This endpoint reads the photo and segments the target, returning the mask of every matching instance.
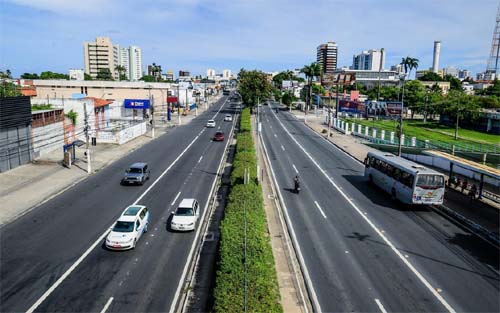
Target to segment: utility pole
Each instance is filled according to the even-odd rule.
[[[336,88],[336,105],[335,118],[338,118],[339,104],[339,85],[337,81]]]
[[[331,110],[332,92],[332,88],[330,88],[329,95],[330,95],[329,100],[330,100],[328,106],[328,123],[327,138],[329,141],[331,129]]]
[[[182,125],[181,124],[180,109],[180,98],[179,83],[177,86],[177,101],[178,117],[178,126]]]
[[[426,90],[425,100],[424,113],[424,124],[426,123],[427,119],[427,108],[428,94],[428,90]]]
[[[380,90],[381,84],[380,86],[381,72],[383,64],[383,60],[384,48],[381,48],[380,62],[379,64],[378,81],[378,86],[377,99],[377,103],[379,102],[380,94]]]
[[[92,171],[91,166],[90,144],[89,143],[89,127],[88,120],[87,107],[85,102],[84,104],[84,119],[85,127],[84,127],[86,139],[86,146],[87,166],[87,173],[90,174],[91,174]]]

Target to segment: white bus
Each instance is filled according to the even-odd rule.
[[[400,201],[407,204],[442,204],[445,191],[445,176],[438,172],[411,161],[399,157],[393,154],[384,152],[369,152],[365,160],[365,177],[372,183],[378,186],[390,194],[392,199]]]

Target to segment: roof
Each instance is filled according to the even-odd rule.
[[[112,101],[111,101],[99,98],[93,97],[86,97],[89,99],[93,99],[94,101],[94,108],[98,108],[106,106],[114,102]]]
[[[190,198],[185,198],[187,199],[183,199],[180,203],[178,207],[184,207],[188,208],[193,207],[194,203],[197,200]]]
[[[424,151],[424,154],[434,156],[440,157],[446,159],[455,164],[459,166],[487,176],[492,177],[496,179],[500,179],[500,169],[496,169],[489,166],[484,165],[480,163],[469,160],[453,155],[444,152],[432,150]]]
[[[392,165],[398,165],[403,167],[413,174],[421,173],[428,174],[442,174],[421,164],[400,157],[388,152],[378,151],[370,151],[367,155],[373,155],[378,156],[388,161]]]
[[[134,164],[130,165],[130,168],[143,168],[146,164],[147,166],[147,163],[141,162],[135,162],[137,163],[132,163]]]
[[[144,207],[138,206],[130,206],[124,211],[123,215],[128,216],[133,216],[137,215],[137,213]]]

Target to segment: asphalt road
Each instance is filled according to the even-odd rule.
[[[39,301],[36,311],[45,312],[100,312],[105,306],[108,312],[151,312],[168,311],[172,303],[196,233],[174,233],[168,229],[170,213],[182,198],[196,198],[200,203],[200,216],[204,216],[204,211],[226,143],[210,141],[218,128],[228,135],[234,123],[223,121],[224,115],[233,112],[225,96],[218,103],[186,125],[178,127],[136,150],[29,213],[1,229],[0,256],[0,312],[26,311]],[[149,230],[139,241],[135,250],[119,252],[109,251],[103,247],[104,240],[98,240],[107,230],[125,208],[135,202],[148,206],[151,216]],[[151,179],[143,186],[121,186],[119,182],[126,167],[136,161],[148,162],[151,169]],[[205,128],[206,121],[215,116],[217,128]],[[66,278],[46,297],[42,297],[61,277]],[[69,269],[77,265],[67,276]]]
[[[327,312],[441,312],[446,311],[469,312],[499,312],[499,263],[498,250],[427,208],[409,208],[391,201],[389,195],[367,183],[363,177],[364,166],[315,133],[284,110],[277,114],[264,105],[261,109],[262,135],[288,216],[292,224],[320,310]],[[299,196],[292,192],[294,175],[300,175],[301,189]]]

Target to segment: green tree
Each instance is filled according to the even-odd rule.
[[[305,65],[301,70],[301,72],[305,74],[307,81],[308,91],[306,99],[307,104],[306,113],[306,115],[311,105],[312,95],[312,82],[314,78],[316,78],[320,77],[322,73],[322,69],[319,63],[314,62],[309,65]]]
[[[155,79],[155,81],[161,80],[161,66],[155,64],[157,63],[153,62],[151,68],[152,75]],[[199,77],[194,77],[197,78]],[[201,79],[201,76],[200,77]]]
[[[425,88],[421,82],[417,80],[413,80],[406,83],[405,100],[405,106],[411,109],[411,119],[413,119],[415,113],[423,113],[425,110],[425,92],[426,94]]]
[[[11,79],[12,77],[11,72],[8,68],[4,73],[4,71],[0,71],[0,80],[1,78],[6,79]]]
[[[127,80],[125,79],[127,78],[125,74],[126,70],[127,69],[123,66],[121,65],[117,65],[116,64],[115,69],[118,73],[119,75],[118,74],[119,78],[119,81],[123,80]]]
[[[500,108],[500,102],[497,96],[479,96],[477,97],[479,106],[483,108],[492,109],[496,109]]]
[[[443,81],[443,78],[439,75],[436,73],[429,71],[422,76],[418,78],[418,80],[423,81]]]
[[[64,115],[69,119],[70,119],[70,120],[74,127],[75,125],[76,127],[77,116],[78,118],[78,112],[76,112],[72,110],[69,111],[69,112]]]
[[[287,91],[283,94],[282,98],[282,102],[283,104],[289,106],[294,100],[295,102],[295,98],[292,92]]]
[[[25,73],[20,76],[23,79],[38,79],[40,78],[38,74],[34,73]]]
[[[450,82],[450,90],[463,91],[462,85],[460,80],[457,78],[449,74],[444,77],[444,80]]]
[[[326,90],[323,86],[319,85],[316,85],[316,84],[312,86],[312,88],[313,94],[322,95],[326,95]]]
[[[282,82],[285,80],[296,80],[293,72],[289,70],[287,70],[279,73],[273,77],[272,81],[273,81],[275,87],[281,89],[282,87]]]
[[[98,73],[96,79],[96,80],[100,80],[111,81],[113,80],[112,74],[109,68],[101,68]]]
[[[69,79],[69,75],[50,71],[45,71],[40,74],[40,79],[46,80],[53,79],[64,79],[68,80]]]
[[[151,82],[155,82],[156,80],[156,78],[154,76],[150,75],[145,75],[139,79],[141,80],[139,81]]]
[[[247,106],[254,107],[257,103],[257,102],[270,97],[273,89],[271,84],[268,80],[266,74],[261,71],[255,70],[248,71],[242,68],[238,74],[238,83],[237,87],[238,91],[242,98],[242,100]]]
[[[92,76],[86,73],[84,73],[84,79],[85,81],[89,81],[93,80]]]
[[[0,97],[13,97],[20,96],[22,95],[18,88],[18,86],[11,82],[3,81],[1,81],[0,84]]]

